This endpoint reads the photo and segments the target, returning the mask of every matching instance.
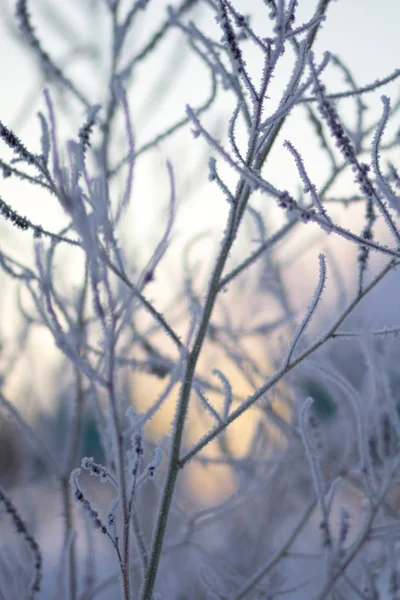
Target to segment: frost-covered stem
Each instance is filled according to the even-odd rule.
[[[146,546],[146,542],[142,531],[139,516],[135,505],[133,504],[131,513],[132,523],[133,531],[134,529],[135,538],[139,548],[139,557],[143,571],[144,572],[147,567],[148,561],[148,550]]]
[[[180,453],[191,391],[197,362],[206,336],[207,329],[218,293],[218,285],[233,242],[237,233],[236,220],[236,206],[232,205],[230,209],[229,222],[226,236],[213,272],[209,286],[207,297],[202,317],[197,334],[187,360],[178,405],[166,479],[154,531],[148,567],[141,595],[141,600],[151,600],[162,550],[169,512],[180,467]],[[239,187],[239,193],[247,186],[241,181]]]
[[[17,534],[21,535],[25,540],[31,551],[33,556],[34,568],[34,573],[30,585],[29,595],[25,596],[27,600],[33,600],[41,590],[42,570],[42,554],[39,546],[34,536],[28,529],[27,525],[21,517],[17,509],[2,487],[0,485],[0,504],[3,505],[6,511],[12,520],[14,524]]]
[[[163,39],[168,32],[172,25],[171,21],[168,17],[161,25],[148,42],[129,62],[125,69],[125,75],[130,77],[133,69],[136,65],[145,59],[158,45]],[[182,16],[191,9],[195,7],[199,0],[183,0],[176,10],[177,17]]]
[[[221,434],[228,426],[245,412],[289,372],[319,348],[335,334],[342,323],[351,313],[361,300],[366,295],[394,268],[400,265],[400,261],[391,260],[388,264],[372,281],[369,285],[365,287],[361,295],[358,295],[346,308],[325,334],[307,348],[294,359],[278,371],[241,404],[238,408],[232,411],[226,422],[222,425],[218,425],[189,451],[186,455],[181,458],[180,463],[181,468],[195,456],[213,440]]]
[[[69,476],[79,447],[79,443],[83,420],[82,418],[83,404],[83,383],[81,373],[77,370],[76,376],[77,378],[76,391],[77,395],[76,402],[76,409],[73,416],[72,437],[72,441],[66,469],[61,480],[61,484],[65,522],[65,539],[67,540],[73,531],[73,518],[71,492],[71,487],[69,481]],[[75,538],[72,537],[68,553],[69,561],[69,579],[70,599],[74,600],[77,598],[77,580],[76,557],[76,549]]]
[[[155,319],[165,331],[172,340],[179,350],[182,348],[182,343],[178,336],[168,323],[163,315],[157,311],[150,301],[148,301],[137,286],[129,280],[127,276],[122,272],[112,263],[103,247],[99,245],[102,255],[102,257],[107,265],[113,272],[119,278],[137,295],[143,305],[147,310]]]
[[[76,404],[71,431],[69,437],[69,451],[66,458],[64,472],[68,478],[77,458],[78,449],[82,429],[83,415],[84,399],[83,378],[80,370],[76,368]],[[78,347],[78,351],[80,354],[82,349]],[[82,336],[82,331],[80,328],[80,333]]]
[[[69,590],[69,596],[70,600],[76,600],[77,596],[77,578],[76,549],[75,536],[70,537],[74,529],[74,522],[72,505],[70,480],[69,475],[70,470],[65,471],[60,481],[64,518],[64,539],[66,540],[71,539],[68,550],[68,568]],[[72,446],[70,457],[72,460],[75,456],[76,446]],[[81,426],[81,422],[77,422],[77,415],[74,415],[74,421],[76,425],[75,429]]]
[[[106,111],[106,116],[103,125],[103,137],[101,150],[104,173],[108,173],[109,169],[109,155],[112,124],[115,114],[117,104],[115,88],[114,87],[114,81],[117,75],[117,69],[120,45],[117,40],[118,36],[118,13],[119,3],[115,3],[112,12],[112,54],[111,67],[108,85],[109,85],[109,93],[110,95]],[[107,177],[105,179],[107,182]]]
[[[71,490],[68,476],[63,476],[60,482],[61,486],[61,494],[63,507],[64,523],[64,539],[66,540],[70,539],[71,534],[73,531],[73,513],[71,497]],[[72,537],[67,551],[68,555],[68,569],[69,591],[69,600],[75,600],[77,597],[77,589],[76,550],[74,537]]]
[[[179,398],[167,473],[153,536],[148,567],[140,596],[141,600],[151,600],[160,560],[171,503],[179,471],[185,463],[180,460],[180,453],[191,391],[197,363],[203,345],[213,309],[220,289],[219,286],[227,259],[238,230],[251,194],[251,187],[242,176],[237,187],[234,201],[231,205],[226,233],[211,279],[201,320],[192,349],[188,357]],[[259,140],[257,133],[259,129],[262,113],[262,99],[254,104],[254,109],[252,117],[252,125],[246,157],[246,166],[258,173],[272,148],[273,142],[261,153],[256,151]],[[261,86],[261,91],[265,91],[266,83],[268,79],[268,73],[265,69]],[[317,11],[325,10],[329,1],[321,1]],[[318,25],[316,26],[314,36],[310,36],[308,47],[312,46]],[[299,83],[300,77],[292,83],[293,91]],[[221,432],[225,427],[219,426]],[[284,119],[279,120],[283,123]]]
[[[284,362],[284,366],[287,366],[290,362],[296,346],[312,317],[321,298],[324,289],[326,278],[326,260],[324,254],[319,254],[320,271],[320,275],[318,284],[315,291],[313,299],[302,322],[299,326],[290,345],[287,357]]]
[[[211,277],[201,320],[192,348],[187,359],[178,405],[166,479],[154,532],[148,567],[141,595],[141,600],[151,600],[159,563],[170,509],[175,486],[180,468],[180,453],[191,391],[196,367],[206,335],[212,313],[219,291],[219,285],[228,256],[240,225],[251,190],[247,183],[242,178],[238,184],[235,200],[230,207],[227,229],[224,240]],[[246,164],[252,164],[256,141],[256,137],[254,136],[248,150]],[[261,115],[260,111],[256,109],[258,122]]]
[[[219,289],[221,290],[234,278],[245,270],[264,253],[269,250],[270,250],[290,232],[295,226],[300,224],[300,220],[298,218],[294,218],[282,227],[261,244],[259,248],[252,253],[246,258],[236,267],[221,279],[219,285]]]
[[[259,172],[270,152],[281,129],[286,121],[287,115],[282,116],[276,124],[272,125],[266,138],[262,148],[259,149],[257,153],[256,172]],[[291,86],[286,95],[286,97],[282,103],[284,105],[289,100],[291,96],[296,90],[300,82],[304,69],[300,69],[295,74]],[[322,21],[317,21],[315,26],[308,32],[306,43],[308,53],[312,48]],[[314,16],[316,18],[325,16],[329,4],[331,0],[320,0]]]
[[[77,457],[83,422],[83,410],[84,402],[83,379],[80,369],[76,369],[76,404],[72,419],[72,423],[71,430],[68,437],[68,448],[63,469],[63,475],[60,481],[65,523],[65,528],[64,537],[66,542],[70,537],[74,528],[70,480],[70,475]],[[69,596],[70,600],[76,600],[77,596],[77,579],[76,548],[75,537],[72,537],[69,546],[68,556],[69,564]],[[86,299],[88,284],[88,275],[86,270],[80,302],[78,316],[80,337],[83,335],[84,323],[84,308]],[[79,345],[76,351],[81,352],[81,345]]]
[[[117,469],[119,492],[122,512],[123,534],[123,547],[120,561],[123,583],[124,600],[130,600],[130,580],[129,557],[129,537],[130,525],[125,466],[124,442],[121,422],[118,407],[115,385],[115,373],[116,369],[115,352],[115,337],[116,323],[114,317],[110,326],[109,336],[108,379],[108,389],[112,421],[114,429]]]

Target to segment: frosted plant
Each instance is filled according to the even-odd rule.
[[[89,70],[84,76],[59,60],[34,27],[36,7],[20,0],[14,5],[18,34],[35,60],[44,87],[38,117],[41,135],[34,149],[8,124],[0,120],[0,137],[6,154],[0,161],[4,179],[19,179],[50,197],[63,214],[61,227],[44,226],[41,217],[23,217],[12,198],[0,198],[0,213],[13,226],[33,235],[32,254],[21,261],[2,243],[0,261],[3,272],[17,283],[20,332],[1,369],[4,384],[10,377],[34,327],[47,330],[62,361],[57,377],[59,418],[64,420],[58,436],[33,425],[6,393],[0,395],[2,408],[21,430],[43,468],[57,483],[63,511],[63,529],[55,595],[73,600],[106,597],[147,600],[155,598],[328,598],[377,598],[379,585],[386,586],[389,599],[399,598],[397,481],[399,473],[400,410],[395,389],[398,314],[382,326],[364,322],[359,309],[395,272],[400,260],[399,197],[400,179],[390,154],[400,141],[394,126],[400,106],[399,99],[381,95],[381,113],[373,123],[366,123],[367,98],[398,79],[399,69],[360,88],[340,57],[315,51],[315,41],[330,11],[331,0],[320,0],[304,22],[299,19],[297,0],[266,0],[258,16],[241,14],[238,3],[228,0],[186,0],[165,10],[152,2],[112,0],[73,7],[112,35],[104,45],[100,33],[80,44],[81,31],[68,35],[68,17],[50,5],[40,4],[50,24],[58,25],[69,40],[71,53],[84,56]],[[193,263],[194,248],[205,238],[195,233],[181,251],[182,264],[173,276],[174,297],[153,299],[151,284],[161,278],[180,218],[184,153],[191,154],[201,142],[207,147],[209,188],[226,201],[223,232],[218,234],[216,248],[203,244],[207,262]],[[191,52],[210,79],[210,91],[204,102],[190,103],[188,86],[183,84],[182,115],[139,145],[142,122],[136,118],[135,94],[140,88],[144,65],[152,79],[181,75],[176,68],[171,76],[163,60],[163,42],[172,34],[179,36],[179,51]],[[327,251],[314,254],[315,288],[305,309],[300,309],[288,289],[287,269],[279,249],[297,229],[307,232],[313,224],[325,236],[341,238],[358,256],[357,274],[348,291],[341,282],[340,269]],[[132,213],[154,200],[135,191],[143,157],[162,147],[168,155],[161,171],[148,176],[167,180],[167,215],[160,210],[160,234],[146,259],[135,239]],[[7,492],[0,491],[0,500],[33,554],[33,580],[26,584],[26,597],[44,597],[40,532],[34,537]],[[329,166],[324,181],[305,157],[311,142],[293,143],[289,118],[305,112],[314,133],[315,152],[323,153]],[[201,467],[222,490],[228,479],[233,492],[209,507],[187,482]],[[269,173],[269,165],[278,147],[298,172],[295,184]],[[159,388],[145,407],[134,387],[141,372],[158,380]],[[355,203],[366,207],[362,231],[337,216]],[[161,22],[136,53],[131,54],[146,15]],[[96,457],[82,451],[89,414],[99,440]],[[245,452],[231,430],[249,416],[254,424]],[[333,70],[345,75],[346,89],[330,94],[325,81]],[[333,280],[340,295],[340,309],[326,308],[326,288]],[[340,108],[345,98],[355,102],[356,126],[350,128]],[[172,405],[174,418],[156,435],[150,425]],[[353,177],[353,194],[335,196],[340,176]],[[211,364],[216,349],[233,371]],[[74,286],[67,282],[68,255],[74,258]],[[178,135],[187,146],[173,157],[172,140]],[[280,315],[266,319],[264,309],[274,301]],[[385,263],[379,272],[371,263],[371,251]],[[265,356],[256,355],[248,339],[261,343]],[[84,78],[100,74],[100,84],[88,86]],[[273,83],[278,74],[286,81],[278,92]],[[246,394],[238,393],[238,379],[246,384]],[[150,112],[163,98],[159,91]],[[223,121],[223,138],[215,134]],[[201,433],[193,438],[193,422]],[[339,360],[349,352],[347,366]],[[102,573],[111,562],[114,572]]]

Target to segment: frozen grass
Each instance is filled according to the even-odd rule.
[[[36,29],[36,6],[17,0],[14,9],[20,39],[33,57],[44,88],[38,118],[41,132],[34,145],[23,140],[17,130],[0,120],[3,177],[44,196],[59,207],[58,226],[32,208],[29,218],[21,215],[12,196],[0,198],[1,215],[32,240],[22,260],[13,253],[13,237],[1,245],[0,263],[5,275],[13,281],[19,322],[4,349],[0,400],[4,416],[14,423],[13,437],[26,468],[0,485],[1,525],[11,545],[0,548],[0,598],[7,600],[26,598],[178,600],[263,598],[322,599],[400,597],[398,558],[400,404],[398,398],[398,292],[400,180],[397,168],[399,96],[381,95],[380,114],[374,120],[366,105],[399,78],[398,69],[360,87],[346,65],[346,57],[314,53],[315,41],[331,11],[331,0],[320,0],[304,22],[298,18],[297,0],[266,0],[257,14],[242,14],[233,0],[186,0],[167,9],[145,0],[72,3],[70,17],[55,3],[40,3],[43,27]],[[27,355],[28,338],[46,331],[60,359],[53,372],[53,414],[36,409],[27,414],[6,387]],[[190,51],[196,58],[195,67],[209,78],[210,89],[196,102],[180,61]],[[70,43],[67,56],[83,55],[81,69],[58,59],[50,41],[57,29]],[[150,243],[144,244],[139,222],[151,207],[158,217]],[[138,118],[136,99],[150,83],[159,85],[147,101],[147,118]],[[165,107],[174,92],[187,111],[168,123]],[[207,148],[208,176],[201,157],[194,174],[186,172],[200,142]],[[346,265],[324,246],[327,236],[338,239],[346,250]],[[165,40],[174,35],[178,41],[177,64],[167,65]],[[346,83],[333,93],[326,88],[326,78],[339,73]],[[198,236],[195,214],[204,214],[210,227]],[[291,126],[300,113],[307,136],[299,136]],[[178,243],[179,267],[166,253]],[[303,250],[292,244],[297,231],[307,243]],[[142,162],[144,156],[160,156],[161,148],[168,160]],[[357,221],[349,219],[348,205],[361,209]],[[156,123],[158,129],[144,143],[138,141]],[[310,272],[314,291],[301,286]],[[277,168],[276,151],[285,165]],[[215,204],[207,197],[216,190]]]

